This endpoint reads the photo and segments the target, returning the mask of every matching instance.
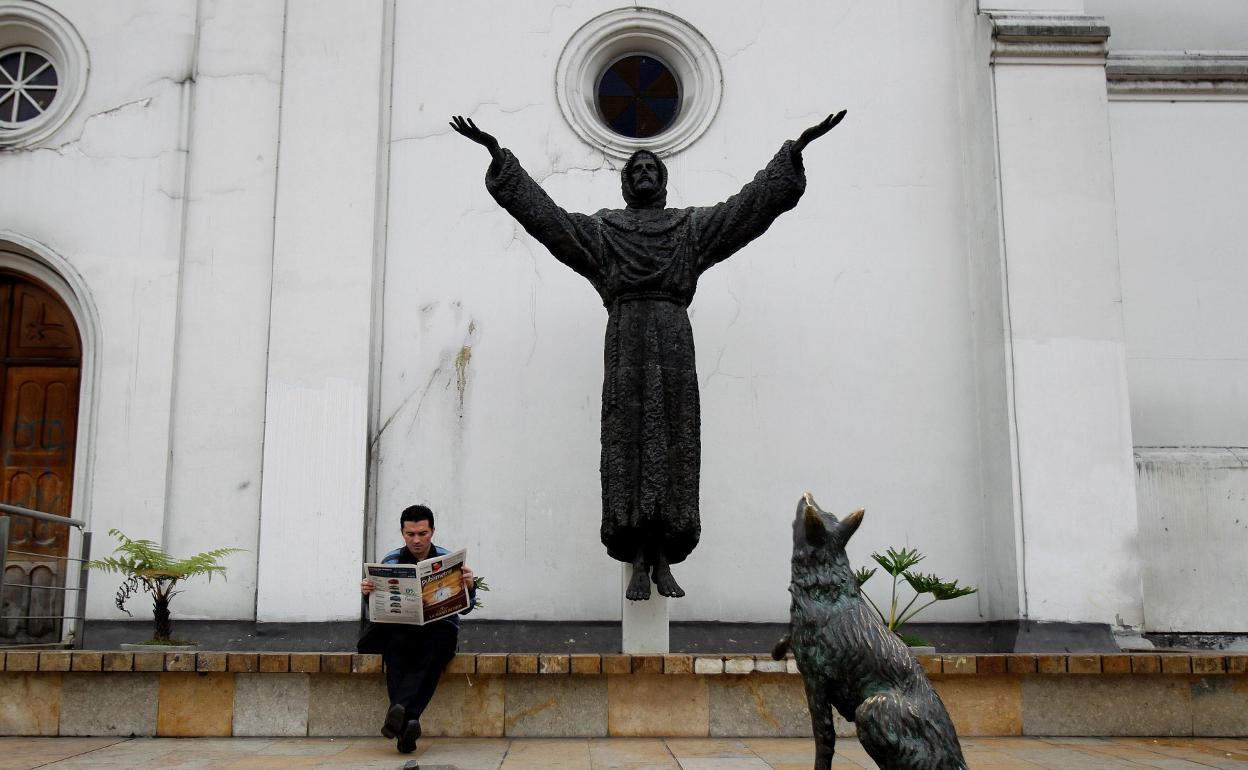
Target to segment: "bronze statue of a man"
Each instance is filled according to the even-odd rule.
[[[607,310],[601,418],[602,541],[611,557],[634,566],[626,595],[629,600],[649,599],[651,577],[662,596],[684,596],[669,567],[689,556],[699,540],[700,411],[693,338],[687,311],[700,275],[766,231],[775,218],[796,205],[806,186],[801,153],[808,143],[826,134],[846,116],[842,111],[805,130],[797,140],[786,142],[768,165],[728,201],[710,207],[666,208],[667,169],[655,154],[644,149],[633,154],[622,170],[622,191],[627,207],[588,215],[563,211],[525,171],[514,155],[468,119],[457,116],[450,123],[456,132],[487,148],[491,157],[485,185],[497,202],[560,261],[587,279],[599,294]]]

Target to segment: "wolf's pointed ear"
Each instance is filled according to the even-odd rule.
[[[808,544],[819,547],[825,543],[827,536],[827,529],[817,509],[813,504],[813,500],[807,495],[804,511],[804,520],[805,538]]]
[[[861,508],[841,519],[838,525],[838,529],[842,542],[847,542],[853,535],[861,523],[866,510]]]

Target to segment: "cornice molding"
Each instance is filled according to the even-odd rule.
[[[992,58],[993,63],[1068,64],[1096,64],[1104,61],[1107,53],[1106,42],[1111,32],[1104,18],[1079,14],[988,14],[992,24],[994,44]]]
[[[1107,88],[1111,98],[1122,100],[1137,99],[1248,100],[1248,52],[1196,51],[1124,51],[1111,53],[1106,64]]]

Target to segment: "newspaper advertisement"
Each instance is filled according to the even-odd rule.
[[[423,625],[470,609],[471,599],[464,587],[463,568],[466,557],[466,548],[440,556],[435,556],[414,564],[390,564],[364,563],[365,576],[373,582],[374,588],[368,601],[370,621],[377,623],[401,623]]]

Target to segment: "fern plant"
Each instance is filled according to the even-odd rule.
[[[977,587],[959,586],[957,580],[946,581],[933,574],[925,574],[911,570],[926,557],[916,549],[909,548],[898,551],[891,547],[883,554],[874,551],[871,558],[893,578],[888,613],[884,613],[861,589],[862,585],[876,573],[878,568],[861,568],[854,573],[862,597],[871,605],[887,628],[911,646],[927,646],[923,639],[901,632],[901,627],[920,612],[938,601],[951,600],[977,592]],[[898,591],[899,579],[904,579],[916,594],[899,610],[900,599]],[[924,594],[930,594],[932,599],[914,609],[915,605]]]
[[[124,603],[136,594],[144,592],[152,594],[155,629],[152,644],[177,644],[172,638],[172,624],[169,606],[172,597],[181,592],[175,589],[179,582],[200,575],[205,575],[211,580],[213,574],[220,574],[224,579],[226,568],[218,562],[225,556],[243,550],[236,548],[221,548],[207,551],[185,559],[177,559],[167,554],[160,545],[150,540],[130,538],[114,527],[108,533],[120,541],[112,557],[89,561],[86,567],[123,575],[124,579],[116,594],[115,603],[119,609],[131,616]]]

